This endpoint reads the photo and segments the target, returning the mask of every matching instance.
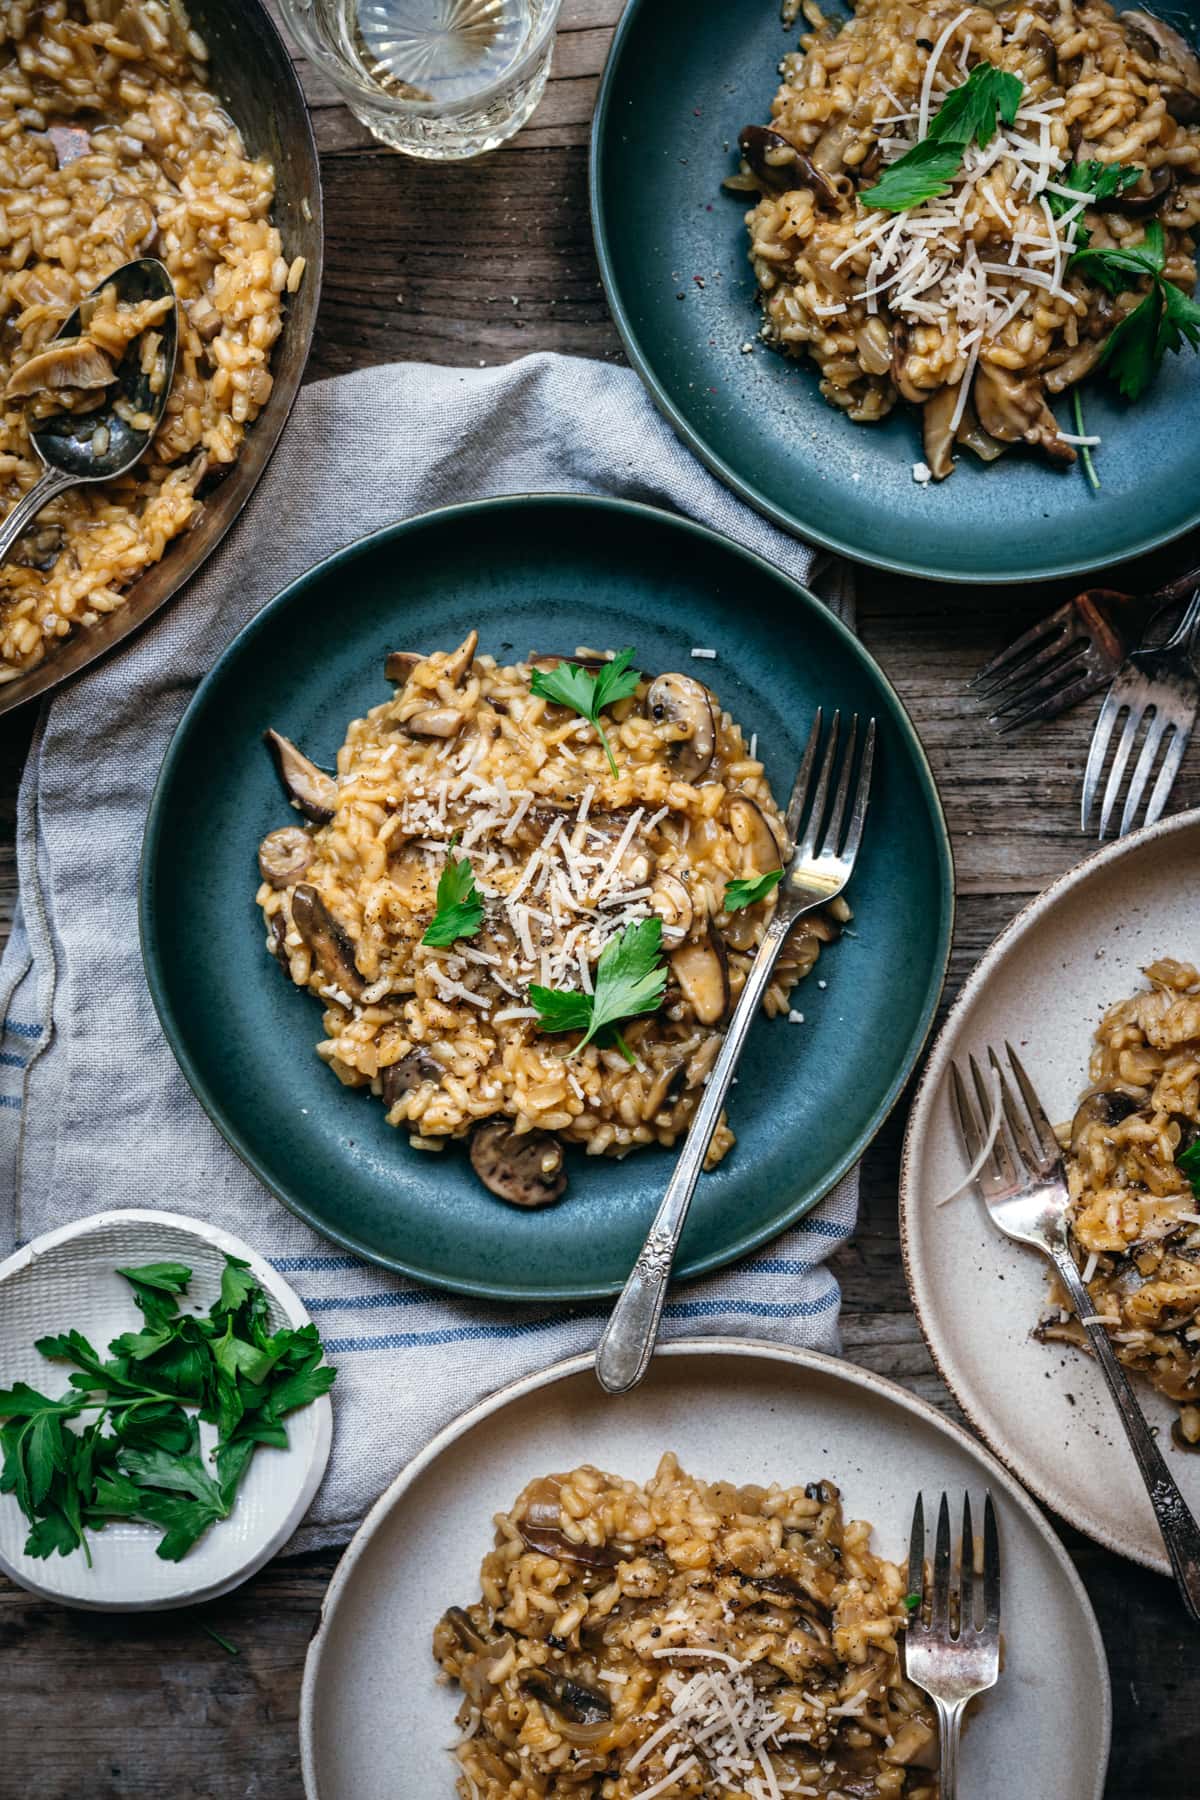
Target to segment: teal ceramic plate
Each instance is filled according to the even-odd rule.
[[[966,453],[948,481],[921,489],[911,476],[921,452],[919,419],[905,407],[871,428],[851,422],[820,399],[815,364],[789,360],[763,346],[743,220],[747,197],[723,192],[721,182],[737,168],[736,142],[743,124],[768,120],[780,56],[798,40],[781,29],[778,0],[629,0],[615,36],[596,110],[590,159],[594,236],[609,303],[628,354],[662,412],[717,476],[776,522],[817,542],[882,567],[945,580],[1011,583],[1080,573],[1150,550],[1200,522],[1200,436],[1190,425],[1200,414],[1200,354],[1169,355],[1159,380],[1135,406],[1126,406],[1103,381],[1085,388],[1087,429],[1100,434],[1101,493],[1092,494],[1080,469],[1061,472],[1021,452],[988,467]]]
[[[598,1297],[624,1282],[673,1164],[672,1152],[650,1148],[619,1163],[570,1153],[570,1189],[560,1206],[535,1213],[511,1209],[483,1190],[457,1144],[438,1157],[412,1150],[370,1095],[343,1088],[315,1055],[320,1010],[267,957],[255,896],[257,843],[287,816],[261,732],[273,724],[329,767],[350,720],[391,695],[382,667],[389,649],[451,646],[476,624],[484,650],[506,658],[582,645],[633,646],[644,669],[690,668],[693,645],[717,648],[703,675],[758,742],[777,795],[786,795],[816,703],[876,714],[881,732],[869,826],[850,898],[856,925],[821,962],[822,991],[813,978],[797,993],[805,1024],[761,1020],[752,1033],[729,1114],[739,1142],[717,1171],[702,1178],[682,1245],[681,1275],[710,1270],[769,1238],[815,1203],[857,1159],[896,1099],[925,1038],[943,981],[953,911],[951,858],[938,797],[918,740],[900,702],[866,651],[820,602],[761,560],[691,523],[636,505],[563,496],[508,498],[446,510],[400,524],[341,552],[283,591],[234,641],[196,693],[166,756],[148,819],[141,879],[141,930],[147,978],[167,1036],[201,1104],[260,1179],[319,1232],[366,1257],[439,1285],[480,1295],[526,1299]]]

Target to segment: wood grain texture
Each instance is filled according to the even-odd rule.
[[[620,357],[592,253],[586,201],[586,139],[599,73],[620,0],[567,0],[548,94],[531,124],[513,145],[467,168],[426,169],[376,147],[327,86],[302,67],[322,149],[328,228],[326,287],[309,379],[396,359],[462,364],[503,362],[541,348],[594,357]],[[66,1612],[0,1582],[0,1796],[69,1800],[298,1800],[302,1793],[296,1737],[299,1684],[305,1651],[337,1553],[276,1562],[235,1594],[203,1608],[148,1619],[114,1619]],[[986,946],[1020,906],[1085,852],[1077,821],[1079,779],[1095,709],[999,744],[962,691],[974,669],[1047,608],[1049,590],[954,590],[863,572],[860,587],[860,629],[911,710],[941,787],[956,853],[959,915],[945,1005]],[[1196,1642],[1170,1584],[1118,1560],[1058,1522],[1099,1614],[1112,1665],[1116,1723],[1108,1800],[1177,1800],[1194,1789],[1200,1746],[1193,1671]],[[891,1376],[953,1416],[956,1408],[934,1372],[910,1308],[897,1247],[896,1192],[903,1103],[864,1160],[859,1234],[834,1263],[844,1291],[843,1342],[849,1358]],[[20,713],[0,721],[0,935],[6,934],[16,898],[13,824],[18,776],[35,720]],[[1194,745],[1175,800],[1200,805],[1200,760]],[[1044,1794],[1016,1751],[1013,1788],[1033,1800],[1077,1800]],[[1182,562],[1179,548],[1139,572],[1149,585]],[[231,1657],[205,1631],[223,1634],[240,1652]]]

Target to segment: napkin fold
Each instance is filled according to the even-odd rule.
[[[4,1253],[49,1229],[110,1206],[153,1206],[205,1217],[243,1236],[293,1282],[319,1326],[336,1368],[334,1453],[314,1506],[292,1550],[343,1541],[384,1487],[433,1433],[482,1396],[534,1369],[595,1345],[605,1305],[509,1307],[443,1295],[334,1250],[276,1201],[228,1148],[193,1097],[164,1040],[144,979],[136,924],[138,859],[148,802],[169,739],[195,687],[236,632],[285,584],[345,544],[400,518],[471,497],[526,491],[566,491],[627,497],[694,517],[809,583],[822,578],[827,600],[846,617],[851,602],[845,568],[814,569],[814,552],[761,519],[709,476],[656,413],[632,370],[543,353],[488,371],[394,364],[316,384],[303,391],[276,455],[234,530],[182,594],[135,639],[45,704],[22,779],[18,810],[19,909],[0,967],[0,1249]],[[855,1228],[858,1180],[850,1175],[821,1206],[765,1250],[723,1273],[676,1290],[665,1311],[664,1336],[757,1335],[834,1350],[840,1294],[824,1260]]]

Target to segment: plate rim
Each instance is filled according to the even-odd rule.
[[[829,1169],[818,1192],[784,1208],[770,1221],[720,1250],[690,1260],[678,1279],[692,1281],[726,1267],[773,1239],[819,1205],[860,1160],[899,1103],[929,1041],[948,972],[956,919],[957,897],[953,848],[937,781],[918,732],[898,691],[859,637],[808,588],[754,550],[685,515],[623,497],[584,493],[523,491],[450,504],[395,521],[332,552],[284,586],[229,641],[196,688],[173,733],[157,775],[145,821],[138,866],[138,929],[144,974],[160,1026],[190,1090],[225,1141],[268,1192],[321,1237],[374,1264],[434,1288],[489,1301],[529,1304],[606,1300],[620,1292],[621,1281],[530,1289],[437,1274],[363,1244],[352,1232],[335,1229],[282,1192],[267,1175],[248,1142],[222,1122],[222,1106],[184,1046],[174,1012],[167,998],[163,964],[153,926],[153,868],[167,813],[166,800],[175,765],[190,724],[236,649],[252,640],[312,582],[377,545],[458,517],[548,504],[626,514],[715,543],[786,584],[827,619],[837,639],[869,670],[895,709],[896,722],[907,739],[932,804],[931,814],[939,861],[942,919],[941,936],[916,1037],[864,1131]]]
[[[653,0],[628,0],[615,27],[600,79],[589,138],[588,161],[588,199],[593,243],[606,301],[625,354],[658,411],[697,458],[727,488],[782,530],[868,567],[949,585],[1022,586],[1042,581],[1066,579],[1094,572],[1098,565],[1085,554],[1014,570],[951,570],[880,552],[868,553],[848,539],[824,530],[817,519],[803,519],[767,497],[752,480],[742,476],[710,446],[703,434],[692,425],[660,379],[640,343],[616,277],[602,192],[601,163],[618,71],[629,32]],[[1200,499],[1186,521],[1164,533],[1148,532],[1101,566],[1119,566],[1179,540],[1200,523]]]
[[[923,1284],[918,1273],[910,1225],[916,1208],[915,1169],[919,1149],[927,1133],[936,1128],[932,1113],[936,1090],[944,1074],[952,1031],[1007,952],[1072,890],[1091,880],[1095,874],[1148,845],[1200,827],[1200,810],[1197,806],[1101,846],[1027,902],[986,949],[963,984],[933,1042],[913,1098],[902,1145],[898,1194],[899,1235],[905,1281],[922,1337],[939,1376],[991,1454],[1058,1517],[1116,1555],[1169,1577],[1173,1573],[1166,1552],[1111,1531],[1085,1507],[1068,1512],[1078,1504],[1016,1447],[1007,1444],[985,1410],[972,1403],[952,1374],[949,1350],[937,1327],[937,1294]]]
[[[1111,1752],[1112,1708],[1111,1676],[1105,1645],[1089,1594],[1063,1543],[1013,1473],[959,1424],[899,1384],[869,1368],[812,1349],[759,1339],[713,1336],[660,1344],[653,1359],[722,1356],[780,1363],[814,1371],[888,1400],[929,1423],[979,1461],[1042,1539],[1064,1573],[1084,1616],[1091,1647],[1101,1670],[1102,1758],[1092,1800],[1102,1800]],[[322,1598],[319,1617],[307,1650],[301,1688],[299,1727],[302,1776],[306,1800],[320,1800],[315,1763],[315,1695],[320,1680],[327,1622],[331,1621],[346,1585],[386,1516],[441,1453],[486,1418],[535,1391],[586,1372],[594,1363],[594,1352],[583,1352],[525,1375],[484,1397],[445,1425],[392,1480],[369,1509],[341,1557]]]
[[[274,456],[304,386],[317,325],[324,282],[325,249],[324,188],[313,116],[285,36],[265,0],[238,0],[252,11],[264,36],[273,41],[278,53],[278,64],[294,113],[298,136],[302,138],[312,184],[307,194],[311,240],[301,285],[304,299],[294,310],[302,321],[298,365],[291,391],[274,418],[266,418],[271,398],[247,433],[249,442],[262,446],[261,463],[237,505],[231,507],[196,565],[168,583],[164,592],[119,631],[101,641],[90,636],[97,627],[81,629],[16,680],[0,687],[0,716],[58,691],[101,662],[114,658],[197,579],[248,508]],[[121,607],[108,617],[121,620],[144,582],[150,582],[168,559],[173,543],[184,549],[188,533],[171,542],[158,563],[152,564],[123,593]],[[278,225],[278,193],[269,222]],[[278,390],[279,376],[276,371],[272,393]],[[277,347],[283,356],[282,332]],[[229,470],[232,477],[241,454]]]
[[[214,1600],[242,1585],[282,1550],[301,1524],[324,1477],[332,1445],[332,1405],[328,1392],[312,1403],[318,1421],[311,1454],[284,1522],[229,1576],[146,1601],[81,1598],[42,1585],[0,1552],[0,1571],[24,1591],[75,1611],[134,1614],[169,1611]],[[46,1231],[0,1261],[0,1290],[6,1280],[23,1272],[40,1257],[104,1227],[148,1221],[185,1232],[225,1252],[244,1257],[265,1288],[286,1308],[294,1325],[312,1323],[310,1313],[289,1281],[252,1245],[233,1232],[192,1215],[155,1208],[107,1208]],[[176,1573],[184,1572],[186,1563],[178,1563]]]

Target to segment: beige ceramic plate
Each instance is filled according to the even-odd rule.
[[[91,1610],[133,1611],[160,1610],[210,1599],[240,1584],[277,1553],[296,1530],[314,1496],[328,1460],[332,1426],[331,1400],[326,1396],[287,1417],[288,1448],[256,1450],[229,1518],[205,1533],[179,1563],[157,1557],[158,1530],[142,1523],[119,1521],[89,1535],[92,1567],[81,1552],[34,1561],[23,1553],[28,1526],[12,1495],[0,1496],[0,1571],[38,1596]],[[42,1235],[0,1265],[0,1387],[22,1379],[51,1396],[68,1391],[68,1368],[41,1356],[33,1346],[38,1336],[75,1328],[101,1350],[117,1333],[138,1327],[141,1317],[117,1268],[173,1259],[192,1267],[193,1277],[185,1303],[206,1310],[217,1297],[226,1253],[245,1259],[269,1299],[272,1327],[299,1327],[311,1322],[302,1302],[280,1275],[241,1240],[203,1221],[156,1211],[134,1209],[101,1213]],[[202,1446],[216,1434],[201,1425]]]
[[[491,1515],[509,1504],[530,1476],[591,1461],[615,1472],[646,1479],[667,1447],[696,1475],[745,1482],[837,1480],[850,1513],[873,1521],[877,1548],[902,1559],[915,1489],[990,1489],[998,1506],[1004,1573],[1005,1673],[972,1722],[964,1744],[963,1792],[975,1800],[1010,1800],[1017,1747],[1020,1768],[1037,1771],[1037,1794],[1100,1800],[1107,1761],[1111,1702],[1103,1648],[1086,1595],[1061,1546],[1017,1484],[960,1429],[889,1381],[817,1353],[745,1341],[704,1340],[660,1350],[643,1386],[615,1400],[598,1389],[590,1355],[574,1358],[515,1384],[461,1416],[412,1462],[374,1507],[338,1566],[306,1664],[300,1717],[303,1770],[307,1800],[453,1800],[455,1768],[445,1748],[456,1737],[454,1695],[436,1685],[429,1642],[444,1607],[477,1597],[479,1563],[492,1542]]]
[[[934,1202],[954,1188],[967,1168],[950,1109],[947,1075],[949,1061],[1006,1038],[1015,1045],[1053,1120],[1069,1118],[1085,1085],[1092,1033],[1107,1006],[1138,988],[1141,968],[1159,955],[1196,958],[1200,937],[1200,813],[1174,818],[1099,851],[1029,905],[994,943],[967,982],[933,1049],[910,1116],[901,1177],[901,1221],[907,1276],[921,1327],[940,1372],[968,1417],[999,1457],[1059,1514],[1112,1550],[1166,1573],[1170,1570],[1145,1491],[1099,1370],[1086,1354],[1062,1345],[1041,1346],[1030,1335],[1044,1302],[1046,1259],[996,1233],[974,1190],[939,1208]],[[1170,1450],[1168,1429],[1177,1409],[1138,1381],[1139,1396],[1189,1503],[1200,1513],[1200,1459]]]

